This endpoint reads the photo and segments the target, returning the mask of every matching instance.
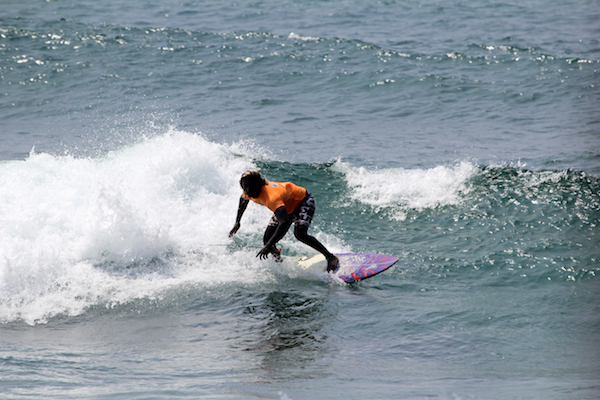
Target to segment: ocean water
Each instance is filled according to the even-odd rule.
[[[600,399],[600,53],[600,5],[594,0],[454,1],[114,1],[5,1],[0,6],[0,399],[282,399]],[[292,181],[307,188],[318,201],[311,232],[333,252],[380,252],[400,257],[396,266],[371,279],[349,285],[299,269],[292,258],[315,253],[288,234],[281,242],[284,263],[256,259],[270,211],[250,204],[237,235],[230,239],[240,193],[239,175],[248,168],[258,168],[269,180]]]

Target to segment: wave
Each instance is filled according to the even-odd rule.
[[[428,169],[414,169],[392,168],[369,170],[363,167],[355,167],[347,163],[339,161],[334,165],[333,169],[344,174],[345,179],[350,190],[350,198],[354,200],[372,207],[377,211],[384,209],[391,209],[391,219],[400,220],[406,219],[406,210],[415,210],[419,211],[449,205],[455,205],[460,203],[462,198],[470,191],[468,181],[479,171],[476,166],[468,162],[462,162],[454,166],[439,166]]]
[[[319,167],[274,162],[254,145],[247,143],[219,144],[198,135],[172,129],[163,135],[158,135],[97,157],[60,156],[32,151],[26,160],[0,162],[0,199],[3,205],[0,215],[0,323],[23,321],[30,324],[43,323],[58,315],[79,315],[91,307],[113,307],[133,301],[160,297],[167,291],[191,285],[210,286],[229,284],[250,284],[271,279],[272,274],[263,274],[265,264],[255,260],[255,247],[260,245],[265,222],[270,216],[269,211],[261,207],[250,207],[244,217],[242,228],[233,241],[227,237],[234,218],[240,191],[238,182],[241,171],[258,166],[274,179],[289,180],[300,173],[309,176],[322,173]],[[340,161],[331,170],[347,171],[348,187],[354,191],[379,190],[380,195],[370,196],[370,203],[382,207],[404,193],[397,189],[402,183],[395,183],[397,192],[386,193],[385,180],[398,172],[394,169],[383,172],[378,181],[361,187],[360,180],[367,172]],[[419,188],[408,193],[412,206],[425,207],[454,200],[436,197],[436,190],[419,194]],[[352,243],[346,244],[334,232],[324,233],[317,225],[311,229],[333,251],[351,251]],[[407,180],[419,181],[421,175],[440,181],[454,172],[442,169],[407,173]],[[287,254],[306,254],[307,248],[291,239],[283,239]],[[268,265],[272,272],[296,277],[300,272],[291,268],[285,271]],[[464,165],[454,174],[467,174],[472,166]],[[442,184],[436,189],[439,195],[445,190]],[[453,177],[448,177],[447,185],[452,186]],[[343,181],[333,182],[345,186]]]
[[[452,165],[441,165],[426,169],[382,168],[369,169],[364,167],[357,167],[338,159],[331,167],[331,170],[341,173],[349,190],[349,197],[356,202],[369,206],[376,212],[387,209],[396,210],[391,215],[393,220],[404,220],[408,210],[420,211],[448,206],[469,205],[478,201],[504,201],[516,203],[523,199],[534,205],[564,206],[592,212],[600,210],[600,179],[581,171],[571,170],[528,170],[522,165],[509,163],[505,165],[480,166],[467,161],[462,161]]]
[[[292,164],[274,160],[250,143],[219,144],[200,135],[173,130],[94,158],[32,153],[26,160],[0,162],[0,304],[0,324],[19,320],[33,325],[61,315],[80,315],[92,307],[110,308],[138,300],[161,298],[166,292],[191,286],[201,288],[229,285],[249,285],[268,282],[280,275],[297,278],[299,271],[262,263],[254,257],[270,212],[263,207],[248,207],[240,232],[233,240],[227,238],[238,206],[240,173],[249,168],[260,168],[272,180],[292,180],[310,188],[318,200],[319,215],[311,230],[333,251],[358,251],[364,248],[362,232],[379,231],[378,250],[403,255],[409,264],[420,258],[423,268],[448,270],[448,263],[461,268],[505,270],[545,265],[555,271],[542,276],[557,279],[588,279],[597,273],[594,251],[599,242],[595,230],[600,217],[600,180],[577,171],[529,171],[520,166],[480,166],[466,161],[423,169],[386,168],[368,169],[340,160],[330,164]],[[282,240],[286,255],[307,254],[307,249],[290,237]],[[405,245],[419,236],[428,245],[407,252]],[[427,256],[430,247],[446,255],[442,258]]]
[[[166,287],[190,280],[201,283],[238,281],[251,282],[257,278],[249,272],[226,266],[245,264],[238,252],[226,251],[228,229],[232,224],[239,196],[238,181],[241,172],[255,164],[245,154],[244,144],[222,145],[211,142],[198,135],[172,131],[97,158],[80,158],[33,153],[24,161],[11,161],[0,164],[0,198],[3,205],[0,215],[0,322],[23,319],[29,323],[42,322],[57,314],[77,315],[92,304],[125,302],[129,299],[155,295]],[[249,230],[257,229],[255,211],[250,211],[246,223]]]
[[[354,218],[347,218],[348,224],[353,223],[358,213],[367,213],[368,217],[359,220],[381,220],[379,224],[368,223],[369,229],[360,230],[386,244],[402,257],[401,264],[405,264],[404,277],[420,280],[423,272],[438,279],[459,279],[482,285],[536,285],[555,282],[576,282],[596,280],[600,273],[597,251],[600,245],[597,228],[600,217],[600,179],[580,171],[528,170],[519,164],[480,166],[467,162],[461,162],[453,166],[439,166],[428,169],[368,169],[338,162],[331,168],[342,173],[342,177],[347,183],[348,196],[357,205]],[[339,206],[345,210],[352,208],[352,204]]]

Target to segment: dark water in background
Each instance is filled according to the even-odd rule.
[[[595,1],[454,2],[402,1],[258,2],[5,2],[0,15],[0,299],[0,398],[309,398],[594,399],[600,397],[599,304],[600,135],[598,72],[600,6]],[[289,260],[280,265],[255,259],[269,212],[256,206],[248,209],[239,235],[229,241],[239,194],[239,173],[256,166],[271,180],[291,180],[308,188],[317,198],[317,216],[310,230],[333,251],[371,251],[397,255],[399,264],[377,277],[355,285],[343,285],[301,271]],[[312,252],[289,235],[282,242],[283,254],[293,256]]]
[[[383,165],[431,165],[470,157],[483,164],[523,159],[537,168],[598,170],[598,8],[596,2],[454,2],[442,6],[434,2],[262,2],[243,4],[217,2],[160,3],[115,2],[40,3],[24,6],[9,1],[3,20],[3,136],[9,140],[3,148],[2,158],[23,158],[35,143],[40,150],[56,151],[59,142],[72,152],[75,145],[82,151],[100,147],[112,148],[139,136],[141,131],[156,133],[173,124],[185,130],[214,135],[216,141],[248,138],[281,154],[282,159],[307,162],[328,161],[336,157]],[[295,142],[311,141],[310,151]]]

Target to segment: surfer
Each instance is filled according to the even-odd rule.
[[[338,258],[327,250],[317,239],[307,233],[315,212],[315,199],[305,188],[298,186],[291,182],[274,182],[266,181],[257,170],[251,169],[243,173],[240,182],[243,192],[240,200],[235,224],[229,235],[231,237],[240,229],[240,222],[250,200],[267,207],[274,213],[264,233],[263,242],[264,246],[256,256],[265,259],[270,254],[278,260],[281,252],[275,247],[276,243],[284,237],[293,222],[295,223],[294,234],[296,238],[324,255],[328,263],[327,268],[328,272],[336,270],[339,262]]]

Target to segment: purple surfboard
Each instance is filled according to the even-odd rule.
[[[393,265],[398,261],[398,258],[390,255],[365,253],[347,253],[345,254],[336,254],[340,261],[340,266],[335,272],[339,278],[346,282],[353,282],[369,278],[387,269]]]
[[[343,254],[336,254],[340,261],[339,267],[333,274],[345,282],[353,282],[369,278],[389,268],[397,262],[398,258],[390,255],[366,253],[345,253]],[[319,273],[323,273],[326,269],[327,263],[323,255],[319,254],[312,257],[299,260],[298,264],[304,268]]]

